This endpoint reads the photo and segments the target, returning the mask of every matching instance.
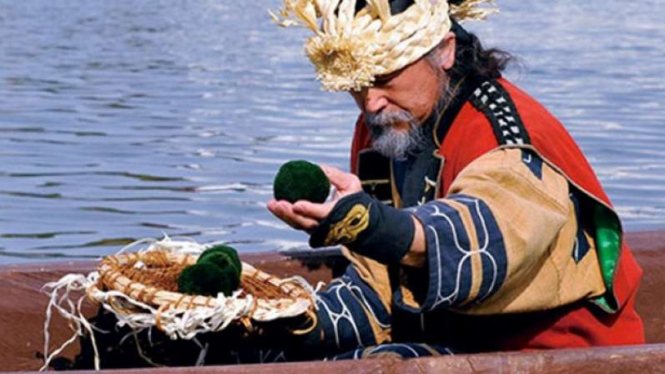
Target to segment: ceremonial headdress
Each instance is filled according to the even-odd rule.
[[[285,27],[300,25],[308,28],[316,34],[306,40],[305,53],[316,68],[317,77],[325,90],[332,91],[360,90],[373,84],[375,77],[392,73],[416,61],[438,45],[452,26],[452,21],[479,20],[496,11],[493,0],[458,0],[452,1],[438,0],[284,0],[284,7],[276,13],[270,12],[273,19],[278,25]]]

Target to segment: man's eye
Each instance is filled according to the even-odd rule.
[[[389,83],[389,79],[376,79],[374,83],[374,86],[384,86],[388,84]]]

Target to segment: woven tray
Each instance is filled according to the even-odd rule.
[[[219,297],[188,295],[177,292],[177,278],[184,268],[196,263],[198,256],[178,253],[160,249],[156,250],[110,256],[104,259],[98,267],[99,277],[98,282],[87,291],[94,300],[95,291],[106,291],[115,290],[138,302],[157,308],[157,327],[162,329],[160,316],[169,309],[215,308],[221,305],[229,309],[245,307],[251,301],[251,312],[241,314],[240,323],[251,324],[250,320],[265,321],[294,316],[305,313],[313,317],[313,301],[310,293],[301,283],[291,280],[282,280],[266,273],[246,263],[242,263],[242,270],[240,287],[232,297],[217,296]],[[135,303],[127,303],[125,298],[106,297],[105,302],[118,313],[127,314],[141,312]]]
[[[304,279],[297,276],[283,280],[272,276],[246,263],[242,264],[240,288],[228,297],[221,293],[216,297],[181,294],[177,291],[177,280],[184,268],[195,263],[201,253],[210,247],[191,240],[174,240],[166,236],[163,240],[143,239],[126,246],[117,254],[103,259],[96,270],[88,274],[68,274],[56,281],[48,283],[43,288],[50,295],[44,325],[45,363],[41,370],[48,368],[50,361],[85,333],[89,334],[95,354],[95,368],[100,369],[100,357],[97,348],[94,328],[83,313],[82,304],[86,297],[99,304],[117,317],[117,326],[129,326],[134,334],[155,327],[172,339],[195,339],[198,334],[221,331],[234,323],[242,323],[250,333],[253,329],[252,321],[269,321],[305,315],[306,327],[290,332],[296,335],[306,334],[317,326],[314,296],[316,292]],[[57,349],[49,351],[51,317],[55,312],[68,321],[73,335]],[[124,252],[141,245],[145,247],[133,253]]]

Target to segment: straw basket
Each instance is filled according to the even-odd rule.
[[[314,319],[316,314],[312,312],[313,301],[310,293],[301,282],[292,280],[281,280],[262,271],[246,263],[242,263],[242,270],[240,288],[232,297],[225,297],[221,295],[217,297],[189,295],[178,292],[177,280],[183,269],[197,262],[197,255],[175,253],[167,249],[157,249],[149,251],[111,256],[104,259],[98,268],[99,278],[95,286],[89,288],[89,294],[94,300],[96,291],[103,290],[115,290],[138,302],[157,308],[156,326],[163,331],[162,317],[166,311],[174,310],[223,307],[228,310],[242,310],[251,305],[249,313],[239,313],[236,319],[243,323],[251,330],[251,320],[265,321],[294,316],[305,313]],[[108,297],[105,302],[118,313],[129,314],[141,311],[136,303],[127,303],[125,298]]]
[[[199,255],[211,245],[201,245],[191,240],[174,240],[166,236],[163,240],[146,239],[135,242],[122,249],[118,254],[104,258],[96,270],[88,274],[68,274],[57,281],[46,284],[44,288],[50,296],[44,326],[45,345],[44,350],[46,358],[42,371],[48,367],[49,362],[80,336],[86,333],[90,336],[95,353],[95,367],[99,368],[99,355],[94,334],[95,328],[87,319],[82,310],[83,299],[88,298],[116,316],[118,326],[129,326],[134,334],[155,327],[172,339],[196,340],[197,334],[221,331],[233,323],[243,325],[250,333],[253,329],[253,321],[264,322],[299,316],[306,317],[308,327],[291,332],[297,335],[308,333],[314,329],[317,323],[315,308],[315,290],[303,279],[297,276],[286,279],[278,279],[246,263],[242,264],[240,288],[228,297],[221,293],[214,297],[182,294],[178,292],[177,279],[184,268],[195,263]],[[49,327],[54,311],[66,319],[73,331],[73,336],[54,351],[49,352]],[[146,244],[144,248],[132,253],[124,252]]]

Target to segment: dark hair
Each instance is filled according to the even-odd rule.
[[[456,61],[449,73],[454,82],[464,78],[481,79],[483,80],[500,78],[503,72],[509,64],[516,60],[514,56],[503,50],[496,48],[485,49],[479,39],[475,34],[468,32],[453,20],[452,32],[456,35]]]

